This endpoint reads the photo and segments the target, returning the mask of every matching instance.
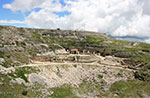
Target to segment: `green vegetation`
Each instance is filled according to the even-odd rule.
[[[150,55],[138,54],[134,57],[130,58],[132,60],[139,61],[144,64],[148,64],[150,59]]]
[[[3,48],[5,46],[0,46],[0,48]]]
[[[27,53],[18,51],[15,51],[11,52],[7,51],[5,52],[0,52],[0,57],[4,57],[5,59],[5,63],[1,66],[8,67],[15,66],[19,66],[20,64],[24,64],[29,62],[29,56],[28,58]],[[17,62],[12,62],[15,61]]]
[[[2,66],[7,68],[10,67],[12,66],[10,65],[14,62],[10,59],[5,59],[5,61]]]
[[[150,69],[147,67],[145,66],[149,66],[150,62],[149,64],[150,60],[149,62],[150,58],[150,44],[144,43],[136,43],[135,46],[133,42],[118,40],[112,39],[112,42],[114,42],[108,45],[109,47],[107,49],[115,51],[120,51],[129,53],[127,54],[130,55],[130,58],[127,59],[133,62],[140,62],[141,64],[141,68],[135,73],[136,77],[137,78],[141,80],[146,80],[146,81],[150,80],[150,73],[149,75]]]
[[[86,43],[93,44],[99,44],[105,41],[104,40],[104,39],[93,36],[87,36],[86,39]]]
[[[72,65],[76,68],[77,68],[77,64]]]
[[[16,58],[17,61],[21,62],[21,63],[27,63],[29,59],[27,56],[25,56],[26,54],[22,52],[10,52],[10,55],[13,56],[13,58]],[[14,60],[15,60],[15,59]]]
[[[14,78],[21,78],[26,82],[28,82],[28,80],[26,76],[24,75],[27,74],[34,73],[39,71],[40,70],[35,67],[18,67],[20,68],[16,68],[15,72],[12,72],[8,74],[10,76]]]
[[[54,98],[80,98],[76,96],[73,92],[72,88],[71,87],[67,85],[63,85],[63,86],[57,88],[53,88],[52,90],[54,93],[49,97]]]
[[[60,45],[66,48],[74,48],[79,46],[80,45],[78,40],[74,38],[64,38],[59,41],[61,42]]]
[[[6,75],[0,73],[0,77],[2,84],[0,84],[0,97],[3,98],[40,98],[41,95],[45,96],[44,95],[46,94],[42,94],[42,92],[38,90],[41,89],[45,88],[39,85],[34,85],[34,88],[30,88],[26,86],[23,84],[10,83],[11,78]],[[46,98],[48,98],[47,96]]]
[[[64,85],[60,87],[51,89],[54,93],[49,97],[54,98],[79,98],[74,94],[74,90],[76,90],[80,95],[94,92],[93,91],[93,89],[98,93],[101,95],[98,96],[104,96],[111,97],[108,95],[115,94],[121,98],[126,98],[130,97],[134,98],[138,98],[143,95],[140,94],[150,94],[150,87],[149,83],[150,79],[150,44],[142,43],[136,43],[132,42],[113,39],[109,37],[108,38],[104,38],[92,35],[92,33],[90,34],[86,34],[86,32],[80,32],[66,31],[58,30],[54,31],[38,30],[39,29],[34,30],[30,29],[18,28],[18,30],[20,33],[12,31],[9,37],[5,36],[5,40],[2,40],[4,34],[0,32],[0,41],[3,41],[4,46],[0,46],[0,48],[5,48],[0,50],[0,57],[5,58],[5,63],[1,66],[8,67],[16,67],[16,71],[9,73],[8,74],[8,75],[4,75],[0,74],[0,78],[4,79],[2,86],[0,83],[0,96],[3,98],[25,98],[23,97],[34,98],[39,97],[40,94],[41,96],[41,92],[27,88],[26,86],[22,84],[20,85],[16,84],[10,85],[9,81],[11,80],[10,78],[21,78],[26,82],[28,82],[28,80],[25,74],[29,74],[38,71],[38,69],[30,67],[17,67],[15,66],[21,66],[19,65],[29,63],[30,60],[37,56],[37,54],[44,53],[51,51],[54,51],[61,48],[60,46],[61,46],[67,49],[76,48],[82,51],[83,50],[87,50],[92,52],[95,51],[95,52],[100,51],[104,52],[103,50],[110,52],[108,55],[115,55],[116,57],[115,53],[121,55],[130,55],[125,59],[141,63],[138,65],[141,65],[135,74],[136,79],[143,80],[141,81],[136,80],[126,81],[128,82],[121,81],[114,83],[106,94],[101,94],[102,84],[93,83],[85,82],[81,84],[79,88],[73,88],[67,85]],[[42,35],[41,31],[43,32],[50,33],[48,36],[42,36]],[[5,29],[9,29],[0,25],[0,30]],[[14,43],[18,42],[17,46],[12,45],[11,41]],[[19,42],[15,35],[19,36],[21,41]],[[122,77],[122,72],[118,72],[118,76]],[[45,44],[49,46],[47,47],[41,46],[40,44]],[[101,79],[104,77],[100,75],[99,74],[98,78]],[[74,60],[74,57],[69,57],[69,59]],[[59,75],[60,70],[61,69],[57,68],[58,73]],[[105,43],[105,41],[112,41],[109,43]],[[81,59],[79,58],[81,57],[77,56],[77,60]],[[76,64],[72,66],[74,66],[76,69],[77,65]],[[24,31],[29,30],[29,33]],[[41,87],[37,87],[38,90]],[[74,35],[73,33],[75,33],[75,37]],[[65,33],[68,32],[70,33]]]
[[[34,43],[35,44],[41,43],[42,42],[43,44],[43,40],[41,36],[38,32],[33,32],[29,33],[31,34],[30,38],[29,36],[27,40]],[[32,36],[32,37],[31,38],[31,36]]]
[[[150,83],[148,82],[144,82],[137,80],[130,80],[126,82],[124,81],[119,81],[113,84],[111,85],[113,86],[111,86],[109,91],[102,96],[106,96],[108,97],[111,93],[112,95],[116,94],[118,97],[116,98],[130,98],[128,97],[135,98],[141,98],[141,96],[147,94],[145,95],[149,95],[150,93]]]
[[[0,26],[0,30],[4,29],[4,27],[2,26]]]
[[[89,82],[85,81],[81,84],[80,84],[79,88],[74,88],[76,92],[77,90],[77,93],[81,95],[81,96],[86,94],[87,96],[90,92],[91,94],[94,93],[92,94],[96,93],[100,95],[102,94],[102,88],[103,84],[101,82],[101,84],[94,82]],[[90,96],[88,97],[90,98]]]
[[[104,77],[102,75],[98,75],[98,78],[101,79]]]
[[[101,94],[101,92],[102,86],[99,84],[97,84],[93,82],[94,83],[90,82],[85,82],[85,81],[77,88],[75,88],[68,85],[64,85],[56,88],[51,89],[53,92],[53,94],[49,97],[54,98],[81,98],[76,95],[78,92],[78,95],[82,95],[80,96],[90,93],[94,93],[95,91],[100,94]]]
[[[144,66],[135,73],[135,78],[140,79],[138,80],[149,81],[150,83],[150,65],[149,64]]]
[[[36,32],[33,32],[33,37],[38,38],[36,39],[40,39],[41,35]]]
[[[32,58],[36,56],[38,50],[34,47],[26,47],[25,50],[26,54],[24,55],[28,55],[27,54],[31,56]]]
[[[123,70],[121,69],[118,73],[117,75],[120,77],[123,77]]]
[[[4,52],[0,50],[0,57],[3,57],[5,53]]]

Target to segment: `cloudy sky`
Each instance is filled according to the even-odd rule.
[[[0,24],[3,25],[10,25],[27,27],[44,28],[54,29],[57,28],[65,29],[78,30],[83,30],[100,32],[107,33],[107,34],[116,38],[123,39],[138,41],[149,42],[150,44],[150,0],[0,0]]]

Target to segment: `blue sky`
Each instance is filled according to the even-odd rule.
[[[24,0],[26,1],[20,0],[0,0],[0,25],[10,25],[22,27],[46,28],[51,29],[62,28],[60,29],[82,30],[100,32],[105,33],[116,38],[131,40],[138,41],[146,42],[150,43],[150,5],[150,0]]]
[[[19,12],[12,12],[11,10],[3,8],[3,5],[9,3],[13,2],[13,0],[0,0],[0,20],[18,20],[23,21],[24,20],[24,16],[21,12],[17,11]],[[14,24],[4,23],[0,23],[2,25],[8,25],[21,26],[27,26],[24,24]]]
[[[16,0],[0,0],[0,20],[5,20],[9,21],[13,20],[24,21],[25,17],[29,15],[31,15],[29,14],[33,11],[37,12],[41,10],[41,8],[36,8],[31,11],[27,11],[23,13],[20,11],[16,11],[14,12],[9,9],[4,8],[3,5],[8,4],[9,4],[15,1]],[[20,27],[33,27],[35,26],[30,26],[24,23],[0,23],[0,25],[10,25]],[[59,16],[60,17],[64,17],[62,16],[67,15],[71,14],[67,11],[62,11],[64,12],[52,12],[55,14]],[[58,1],[63,5],[61,6],[65,6],[66,5],[64,1],[65,0],[63,0]]]

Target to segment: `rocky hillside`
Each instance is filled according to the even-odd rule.
[[[133,42],[126,41],[116,40],[102,33],[82,31],[60,30],[59,28],[56,30],[40,29],[22,28],[18,28],[10,26],[0,26],[0,86],[0,95],[3,98],[110,98],[111,95],[117,98],[129,97],[136,98],[150,98],[150,61],[150,44]],[[71,54],[69,51],[72,49],[77,49],[79,52],[79,54]]]

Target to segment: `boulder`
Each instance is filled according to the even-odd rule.
[[[0,58],[0,65],[5,63],[5,62],[4,58]]]

